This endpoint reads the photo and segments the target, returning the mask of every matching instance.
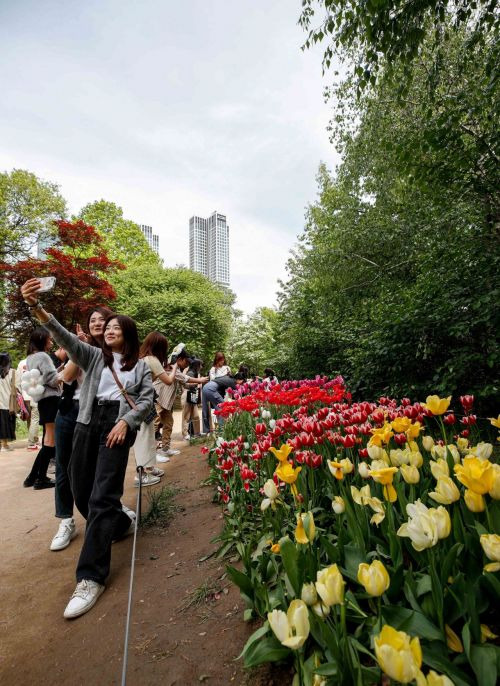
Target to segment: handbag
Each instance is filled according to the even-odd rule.
[[[137,409],[137,406],[133,400],[128,394],[119,379],[115,369],[111,366],[111,371],[117,385],[120,391],[124,397],[131,408],[132,409]],[[144,423],[149,424],[153,421],[156,416],[156,409],[153,403],[153,407],[143,421]]]
[[[15,382],[15,374],[14,370],[11,370],[11,391],[9,399],[9,412],[12,414],[17,414],[18,410],[19,410],[17,394],[17,390]]]

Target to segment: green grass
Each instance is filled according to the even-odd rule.
[[[221,592],[221,584],[214,580],[207,580],[200,585],[199,587],[188,593],[186,598],[181,605],[181,611],[185,611],[191,607],[197,607],[213,599],[214,599],[215,594]]]
[[[175,514],[183,508],[174,502],[174,498],[181,490],[169,486],[165,486],[159,489],[149,491],[147,497],[146,504],[146,511],[141,518],[141,524],[146,527],[150,527],[154,526],[161,527],[166,527]]]

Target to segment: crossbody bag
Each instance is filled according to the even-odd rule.
[[[137,405],[134,401],[128,394],[120,380],[114,368],[110,367],[111,371],[115,381],[121,393],[131,408],[132,409],[137,409]],[[145,424],[149,424],[155,419],[156,415],[156,410],[153,402],[153,407],[143,421]]]

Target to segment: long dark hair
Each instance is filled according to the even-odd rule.
[[[9,353],[0,353],[0,378],[5,378],[9,374],[11,367],[11,361]]]
[[[90,320],[93,314],[96,312],[102,315],[106,320],[115,313],[109,308],[105,306],[97,306],[92,308],[89,312],[87,319],[88,343],[96,347],[102,347],[102,343],[97,340],[90,332]]]
[[[135,321],[126,315],[113,314],[107,317],[104,327],[105,330],[110,321],[116,319],[122,331],[124,341],[122,353],[122,362],[121,371],[129,371],[134,368],[139,358],[139,341],[137,329]],[[103,340],[102,352],[105,366],[112,368],[114,357],[111,349]]]
[[[222,361],[224,365],[225,363],[226,365],[226,360],[225,356],[223,352],[216,352],[213,362],[213,367],[216,367],[218,362]]]
[[[139,353],[139,357],[142,358],[150,355],[156,357],[160,362],[164,366],[167,361],[168,353],[168,340],[164,335],[156,331],[148,333],[142,344]]]
[[[37,352],[46,352],[47,341],[51,337],[49,332],[44,328],[38,327],[33,330],[30,336],[29,343],[28,341],[27,355],[31,355]]]

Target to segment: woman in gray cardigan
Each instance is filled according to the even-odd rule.
[[[79,412],[73,442],[73,450],[69,467],[71,484],[76,506],[87,520],[85,538],[76,571],[77,586],[64,612],[64,618],[75,618],[90,610],[104,590],[104,583],[109,573],[112,542],[133,531],[136,513],[122,507],[120,501],[122,494],[129,449],[134,440],[136,431],[153,406],[153,389],[149,366],[139,357],[139,342],[135,323],[131,318],[121,315],[111,315],[105,322],[103,349],[96,348],[78,339],[42,308],[36,297],[41,285],[39,279],[29,279],[22,288],[21,292],[32,313],[48,330],[56,342],[65,349],[70,359],[85,371],[85,377],[81,388]],[[120,385],[132,401],[133,407],[127,401]]]

